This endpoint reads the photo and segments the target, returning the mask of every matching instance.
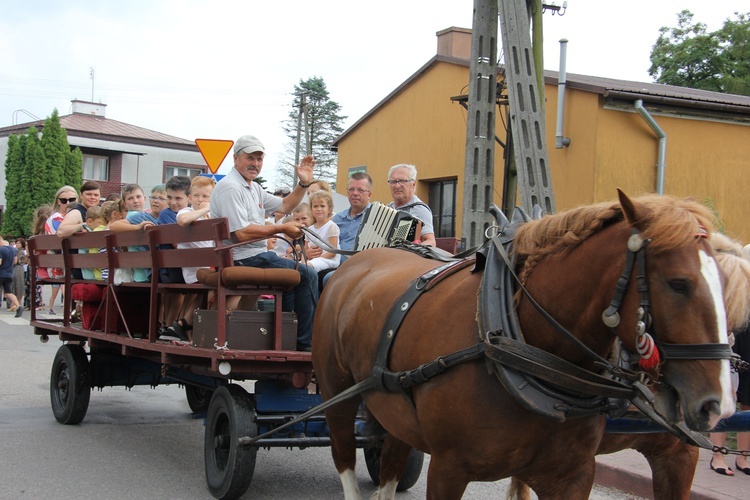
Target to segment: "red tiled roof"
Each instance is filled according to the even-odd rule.
[[[61,126],[66,129],[69,136],[80,136],[104,140],[146,145],[159,145],[163,147],[176,147],[183,150],[187,145],[192,149],[197,149],[194,142],[184,139],[133,125],[104,117],[79,113],[68,114],[60,117]],[[16,133],[24,133],[29,127],[34,126],[41,130],[44,124],[44,119],[35,122],[31,122],[0,128],[0,137]]]

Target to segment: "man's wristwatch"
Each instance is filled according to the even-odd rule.
[[[300,181],[298,181],[298,185],[303,188],[307,189],[310,185],[311,184],[304,184]]]

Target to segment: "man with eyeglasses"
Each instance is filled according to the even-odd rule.
[[[421,244],[425,245],[436,246],[433,224],[433,216],[430,207],[425,203],[415,194],[417,175],[417,170],[415,166],[410,164],[398,164],[391,167],[388,174],[388,182],[393,200],[388,206],[408,213],[420,220],[422,224],[419,239]]]
[[[340,228],[339,245],[340,250],[353,250],[357,233],[362,222],[365,209],[370,205],[370,199],[372,191],[372,178],[365,172],[356,172],[348,179],[347,195],[351,207],[333,215],[332,221]],[[322,273],[321,291],[330,279],[336,269],[331,269]],[[313,258],[322,254],[323,250],[318,247],[307,251],[308,257]],[[341,254],[339,266],[349,257]]]

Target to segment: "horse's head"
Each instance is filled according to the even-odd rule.
[[[723,295],[725,276],[718,264],[709,240],[710,218],[705,208],[693,201],[651,196],[633,200],[618,192],[623,215],[633,232],[627,250],[640,265],[633,274],[639,277],[623,303],[623,319],[616,331],[627,347],[642,354],[642,366],[659,376],[659,380],[674,389],[679,399],[679,409],[666,399],[670,391],[659,391],[662,410],[680,411],[689,427],[702,432],[713,428],[720,418],[731,416],[735,410],[730,377],[727,319]],[[677,414],[667,416],[680,421]],[[636,317],[625,318],[630,313]]]

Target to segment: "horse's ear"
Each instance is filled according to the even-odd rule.
[[[622,208],[625,219],[629,225],[634,227],[637,226],[638,221],[641,220],[642,216],[639,211],[637,206],[633,202],[623,191],[617,188],[618,196],[620,204]]]

